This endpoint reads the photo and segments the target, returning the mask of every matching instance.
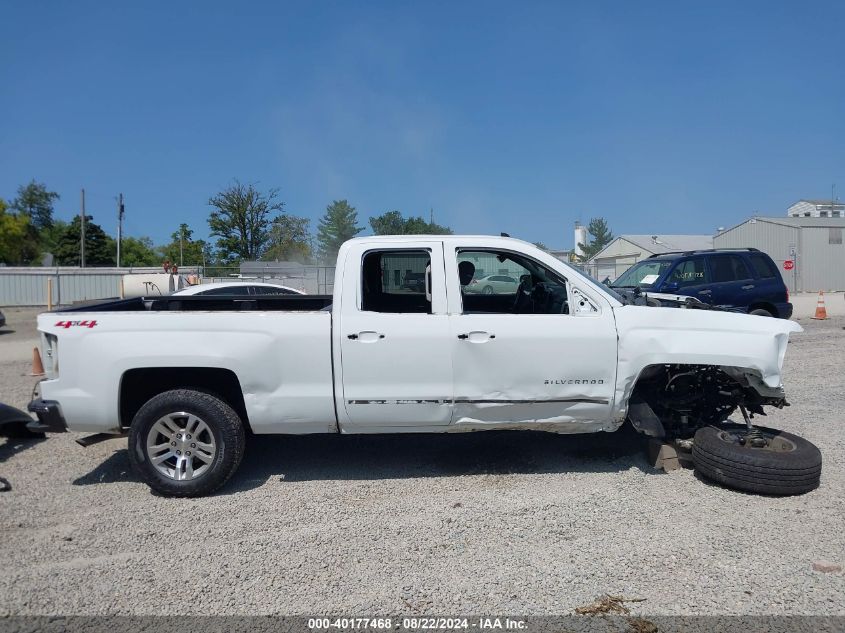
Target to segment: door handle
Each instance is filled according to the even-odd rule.
[[[474,334],[477,335],[486,335],[487,338],[476,341],[479,342],[484,342],[487,340],[496,338],[495,334],[488,334],[487,332],[479,331],[476,331],[468,333],[464,333],[457,335],[457,338],[461,340],[471,340],[470,336]],[[482,338],[480,336],[476,339]]]
[[[740,287],[744,290],[749,290],[754,288],[755,286],[752,284],[751,284]]]
[[[372,331],[361,331],[363,332],[348,334],[347,337],[348,339],[353,340],[358,340],[365,343],[371,342],[375,342],[385,338],[385,334]]]

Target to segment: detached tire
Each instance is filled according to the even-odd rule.
[[[789,433],[763,427],[755,427],[756,434],[749,436],[745,425],[726,424],[701,428],[695,434],[692,453],[695,470],[704,477],[727,487],[748,492],[771,495],[794,495],[806,493],[819,487],[822,462],[821,454],[818,448],[807,440]]]
[[[192,497],[206,495],[220,488],[236,470],[243,456],[245,441],[244,427],[237,413],[224,401],[209,393],[185,389],[179,389],[158,394],[145,403],[134,417],[129,432],[129,457],[131,465],[140,478],[152,488],[163,495],[177,497]]]

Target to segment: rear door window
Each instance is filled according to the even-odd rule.
[[[432,301],[426,290],[426,274],[430,275],[431,254],[426,250],[384,250],[367,252],[364,256],[362,266],[362,292],[361,310],[366,311],[392,313],[432,313]]]
[[[721,255],[710,258],[711,277],[713,282],[728,282],[751,279],[751,275],[748,267],[740,256],[732,255]]]

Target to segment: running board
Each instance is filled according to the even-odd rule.
[[[95,444],[109,440],[127,436],[125,434],[115,435],[117,434],[99,433],[96,434],[75,439],[76,443],[85,448]]]

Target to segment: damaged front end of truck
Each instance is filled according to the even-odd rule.
[[[627,411],[618,411],[639,431],[649,436],[672,439],[691,437],[702,426],[722,424],[739,409],[745,422],[755,415],[765,415],[764,407],[782,408],[788,405],[780,376],[789,333],[802,331],[795,322],[718,311],[679,309],[655,309],[630,304],[616,310],[619,344],[618,402],[628,403]]]

